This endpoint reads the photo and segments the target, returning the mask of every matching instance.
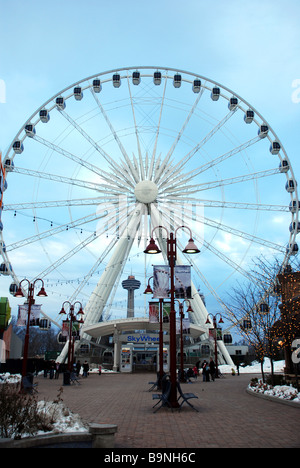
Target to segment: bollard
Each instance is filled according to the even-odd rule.
[[[117,431],[117,425],[107,424],[99,424],[93,423],[89,425],[89,431],[92,436],[92,448],[114,448],[114,436]]]

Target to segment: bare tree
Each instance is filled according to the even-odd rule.
[[[254,349],[257,359],[261,365],[262,378],[265,380],[263,365],[265,357],[269,357],[271,362],[271,368],[272,378],[274,373],[273,364],[274,359],[278,354],[278,350],[271,332],[273,326],[280,316],[279,304],[280,300],[280,296],[276,288],[277,281],[276,278],[280,270],[280,263],[276,258],[271,262],[264,257],[254,258],[254,263],[250,272],[252,281],[248,280],[243,283],[238,283],[232,288],[228,294],[228,299],[225,301],[228,313],[227,318],[237,330],[243,339]]]
[[[46,331],[39,330],[39,327],[30,327],[29,342],[29,356],[34,357],[38,355],[43,355],[47,351],[57,351],[61,349],[61,345],[58,343],[57,338],[58,330],[54,327]],[[13,317],[12,323],[14,331],[18,337],[24,340],[25,332],[25,327],[19,327],[15,324],[17,323],[16,317]]]

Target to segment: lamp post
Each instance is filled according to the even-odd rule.
[[[192,309],[190,300],[186,299],[181,302],[180,301],[176,299],[176,300],[179,304],[180,320],[180,336],[181,340],[180,363],[180,372],[181,370],[180,380],[181,382],[185,382],[184,371],[184,362],[183,353],[184,349],[183,342],[183,326],[184,312],[183,307],[185,302],[188,302],[189,304],[187,311],[188,312],[193,312],[193,309]]]
[[[43,280],[38,278],[32,282],[25,278],[20,283],[17,291],[15,297],[19,298],[24,297],[23,291],[21,286],[23,282],[27,282],[28,288],[27,301],[28,299],[28,308],[27,321],[25,338],[24,343],[23,359],[22,368],[22,374],[21,391],[23,388],[23,380],[26,375],[27,371],[28,352],[29,344],[29,330],[30,322],[31,306],[35,303],[34,296],[34,291],[36,283],[39,281],[43,284],[40,290],[37,294],[37,296],[46,298],[47,294],[44,288],[44,284]]]
[[[190,254],[198,253],[200,252],[193,241],[191,231],[187,226],[180,226],[173,232],[169,233],[165,227],[161,226],[156,226],[152,231],[150,242],[144,252],[147,254],[158,254],[162,252],[155,243],[153,235],[156,229],[164,229],[167,233],[167,254],[170,270],[170,293],[171,299],[170,324],[170,372],[171,390],[169,400],[170,405],[175,408],[179,406],[177,399],[176,365],[176,323],[175,300],[175,267],[177,256],[176,234],[179,229],[188,229],[190,233],[190,239],[186,247],[183,251],[183,253]]]
[[[163,305],[164,301],[161,297],[159,300],[159,321],[160,325],[159,336],[159,373],[158,388],[162,388],[162,380],[164,372],[163,369]],[[153,291],[150,285],[150,279],[154,278],[152,276],[148,279],[148,284],[144,293],[145,294],[153,294]]]
[[[224,324],[221,314],[217,313],[216,315],[210,314],[208,314],[206,324],[211,324],[210,319],[209,321],[209,316],[211,316],[213,320],[214,331],[215,349],[215,356],[216,372],[216,376],[218,379],[219,375],[218,368],[218,363],[217,344],[217,316],[219,315],[220,317],[219,324]]]
[[[68,362],[67,367],[69,372],[71,372],[72,368],[72,362],[74,357],[73,354],[73,341],[72,336],[73,328],[73,324],[76,320],[79,324],[83,324],[84,322],[82,318],[82,315],[84,315],[82,304],[78,301],[73,304],[72,305],[69,301],[65,301],[62,305],[62,308],[59,314],[62,315],[67,315],[67,321],[69,321],[69,335],[68,358]],[[67,313],[64,308],[65,304],[69,304],[69,312]],[[79,307],[79,311],[75,314],[75,307],[78,303]],[[80,319],[77,318],[78,314],[80,317]]]

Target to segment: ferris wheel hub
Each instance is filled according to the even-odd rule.
[[[155,201],[158,194],[158,188],[156,184],[152,181],[148,180],[143,180],[136,185],[135,190],[135,194],[137,201],[145,204],[149,204],[154,202]]]

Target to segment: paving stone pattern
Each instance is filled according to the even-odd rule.
[[[121,448],[292,448],[300,448],[300,409],[257,398],[246,393],[246,388],[252,376],[247,374],[236,376],[227,375],[225,379],[219,379],[214,382],[202,382],[202,377],[192,384],[182,384],[183,392],[194,392],[200,398],[191,402],[199,409],[199,414],[185,403],[180,411],[163,408],[153,415],[152,392],[148,392],[149,387],[148,382],[156,378],[151,374],[91,374],[86,378],[80,378],[81,385],[63,386],[63,402],[72,411],[79,414],[86,422],[118,424],[118,432],[115,436],[116,447]],[[39,384],[39,399],[52,400],[56,398],[59,389],[63,384],[62,375],[58,380],[40,377],[35,379]]]

